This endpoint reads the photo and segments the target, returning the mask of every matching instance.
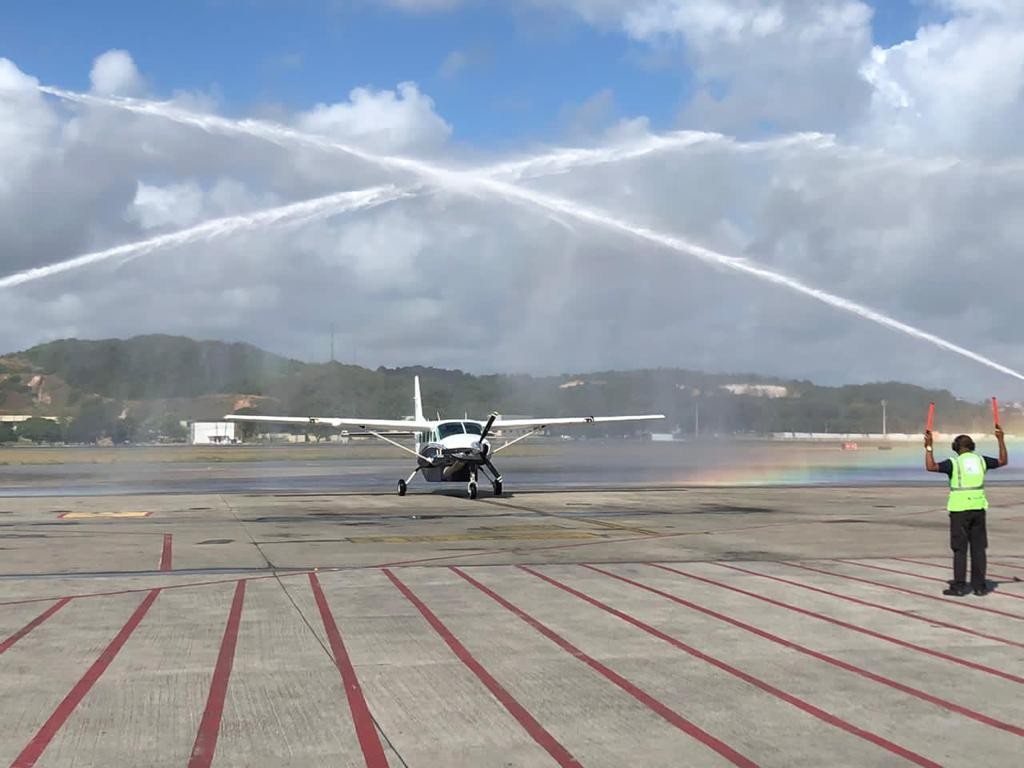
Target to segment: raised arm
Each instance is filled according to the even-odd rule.
[[[929,430],[924,433],[925,460],[925,467],[928,472],[939,472],[941,471],[935,461],[933,451],[933,439],[931,431]]]
[[[1002,467],[1008,465],[1008,454],[1003,430],[999,425],[995,425],[995,435],[998,442],[999,452],[999,466]]]

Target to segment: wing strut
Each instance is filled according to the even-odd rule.
[[[412,455],[432,463],[430,458],[393,440],[388,438],[377,432],[372,430],[367,430],[371,435],[400,449]]]

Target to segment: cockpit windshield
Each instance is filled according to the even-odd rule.
[[[475,422],[463,422],[463,425],[467,434],[482,435],[482,430],[481,425]]]
[[[439,437],[442,439],[455,435],[464,433],[463,427],[461,422],[445,422],[438,425],[438,429]]]

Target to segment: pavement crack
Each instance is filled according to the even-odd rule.
[[[272,562],[250,531],[245,523],[241,518],[236,510],[223,494],[218,494],[218,496],[233,518],[238,526],[242,529],[252,546],[254,547],[266,564],[268,568],[276,569],[276,567]]]

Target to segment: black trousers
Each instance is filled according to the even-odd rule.
[[[971,570],[971,588],[984,588],[986,581],[986,558],[987,538],[985,510],[971,510],[950,513],[950,545],[953,552],[953,562],[954,582],[963,585],[966,581],[968,550],[970,550]]]

